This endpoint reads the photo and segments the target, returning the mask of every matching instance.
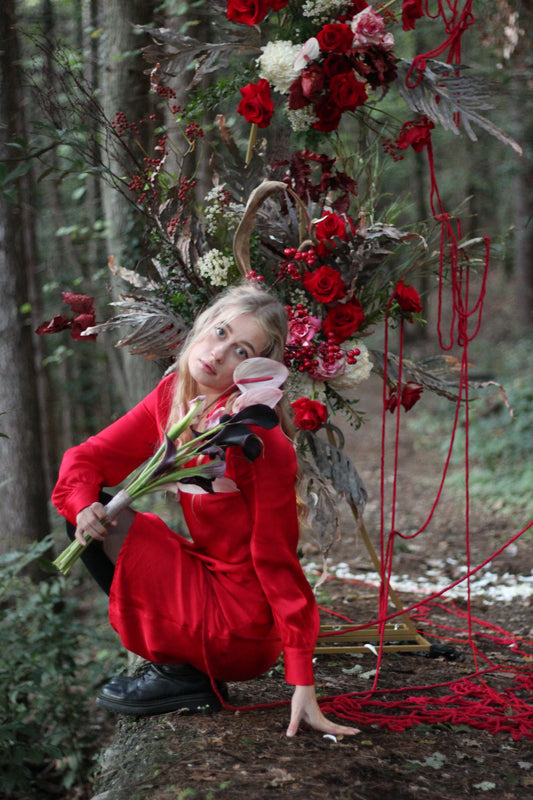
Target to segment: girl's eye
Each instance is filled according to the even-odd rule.
[[[215,329],[215,333],[218,338],[222,338],[225,336],[225,332],[224,328],[220,326],[216,326]]]
[[[235,349],[237,354],[240,358],[248,358],[248,353],[243,347],[239,346]]]

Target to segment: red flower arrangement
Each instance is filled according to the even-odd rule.
[[[302,70],[300,75],[291,85],[289,95],[289,109],[296,110],[311,106],[315,115],[314,128],[325,133],[337,129],[344,111],[354,111],[368,100],[368,86],[374,89],[380,87],[384,89],[396,76],[395,58],[392,52],[394,41],[392,35],[386,32],[384,19],[367,5],[348,21],[325,24],[315,37],[306,42],[295,62]]]

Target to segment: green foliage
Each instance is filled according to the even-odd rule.
[[[472,391],[468,431],[469,475],[469,492],[471,500],[494,512],[517,512],[526,521],[533,517],[533,501],[531,497],[531,486],[533,482],[533,465],[531,461],[531,436],[533,429],[533,389],[530,378],[533,362],[529,340],[522,340],[495,351],[489,346],[485,352],[493,371],[494,379],[503,386],[511,409],[501,402],[496,388]],[[411,420],[418,433],[433,446],[440,440],[442,452],[448,447],[451,430],[451,414],[430,414],[417,414],[416,422]],[[457,431],[454,446],[453,466],[446,485],[456,491],[459,499],[465,496],[464,470],[466,433],[464,423],[460,423]]]
[[[75,616],[80,604],[66,589],[66,579],[55,576],[36,585],[24,574],[24,568],[50,548],[52,541],[48,538],[24,551],[8,553],[0,558],[0,600],[1,606],[0,637],[4,654],[0,664],[0,767],[4,797],[42,800],[52,786],[55,797],[69,789],[87,768],[87,751],[94,735],[87,721],[88,692],[92,692],[104,669],[102,662],[109,659],[109,649],[97,627],[90,621],[88,630]]]

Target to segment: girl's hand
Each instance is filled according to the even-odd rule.
[[[91,536],[94,540],[103,541],[108,533],[109,524],[113,525],[117,522],[108,522],[105,508],[100,502],[94,502],[89,506],[81,510],[76,517],[76,525],[75,538],[81,544],[85,545],[86,541],[83,535],[84,532]]]
[[[296,735],[301,721],[303,720],[313,728],[326,734],[339,735],[354,735],[360,732],[357,728],[340,725],[330,721],[323,715],[317,702],[314,684],[309,686],[296,686],[293,696],[291,706],[291,716],[289,725],[285,734],[290,737]]]

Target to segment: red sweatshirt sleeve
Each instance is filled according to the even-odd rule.
[[[58,480],[52,494],[52,502],[60,514],[74,523],[78,512],[98,499],[99,491],[104,487],[112,487],[117,485],[154,453],[159,445],[166,425],[171,403],[175,375],[163,379],[155,389],[129,412],[106,428],[83,443],[66,451],[60,468]]]
[[[319,616],[313,592],[302,570],[297,553],[299,530],[295,492],[297,464],[294,449],[278,426],[270,431],[257,431],[264,443],[263,453],[248,468],[249,480],[239,484],[251,509],[254,521],[251,542],[251,554],[255,570],[272,611],[283,644],[286,681],[297,685],[310,685],[314,682],[312,660],[319,629]]]

